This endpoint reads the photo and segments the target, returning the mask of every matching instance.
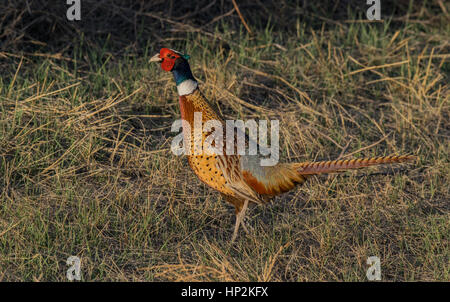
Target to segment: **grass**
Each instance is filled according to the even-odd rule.
[[[380,257],[383,281],[449,281],[449,133],[449,27],[444,10],[438,10],[442,23],[420,21],[420,14],[428,16],[424,5],[409,21],[387,18],[380,23],[334,21],[312,26],[298,16],[292,19],[290,31],[280,31],[275,23],[248,22],[254,34],[250,36],[243,26],[224,17],[210,28],[180,33],[182,38],[155,43],[149,40],[138,49],[113,50],[113,36],[94,44],[82,35],[71,43],[71,51],[0,52],[5,67],[0,80],[0,281],[66,281],[66,258],[74,254],[81,258],[82,281],[365,281],[368,256]],[[276,199],[265,207],[251,207],[249,214],[250,234],[241,233],[234,245],[229,244],[234,224],[234,211],[218,194],[198,181],[183,157],[174,156],[170,151],[172,121],[179,118],[178,100],[172,76],[147,61],[162,45],[190,53],[191,66],[206,96],[218,104],[226,118],[278,119],[280,123],[280,157],[285,162],[409,153],[420,157],[415,164],[370,169],[312,178],[304,185]]]

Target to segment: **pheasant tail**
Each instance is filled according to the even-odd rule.
[[[415,159],[415,156],[405,155],[398,156],[393,155],[389,156],[346,160],[293,163],[287,164],[279,164],[273,167],[261,167],[258,169],[249,169],[242,171],[243,178],[248,185],[255,191],[263,196],[275,196],[293,189],[297,185],[302,184],[308,176],[317,174],[339,172],[351,169],[356,169],[375,165],[386,164],[399,163]]]
[[[293,163],[292,165],[295,170],[301,175],[313,175],[317,174],[326,173],[338,172],[350,169],[356,169],[376,165],[385,164],[400,163],[416,159],[416,157],[411,155],[403,155],[399,156],[395,155],[378,157],[368,158],[355,159],[347,160],[343,160],[325,161],[315,162]]]

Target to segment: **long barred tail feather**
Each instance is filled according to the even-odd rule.
[[[301,175],[311,175],[325,173],[338,172],[349,169],[356,169],[376,165],[385,164],[400,163],[413,160],[416,160],[416,157],[411,155],[392,155],[388,156],[345,160],[323,161],[318,162],[314,162],[294,163],[293,166],[297,171]]]

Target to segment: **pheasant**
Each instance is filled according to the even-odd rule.
[[[225,152],[221,154],[212,154],[190,152],[187,158],[190,166],[199,179],[210,187],[221,193],[227,202],[231,203],[235,207],[236,221],[231,241],[234,242],[237,236],[240,224],[248,234],[248,231],[243,220],[249,203],[265,204],[273,197],[291,190],[297,185],[304,183],[309,176],[365,167],[382,164],[400,163],[415,159],[412,155],[396,155],[368,158],[345,160],[291,163],[278,163],[273,166],[262,166],[257,156],[233,154]],[[162,48],[159,53],[150,58],[150,62],[160,62],[162,70],[173,73],[179,97],[179,103],[182,120],[187,121],[189,125],[183,124],[183,136],[190,141],[194,141],[194,116],[197,111],[201,113],[201,124],[211,120],[216,120],[225,123],[223,119],[215,108],[204,96],[199,89],[198,84],[191,71],[188,61],[189,56],[168,48]],[[201,133],[201,143],[205,141],[208,133]],[[192,143],[190,147],[192,152],[194,147]]]

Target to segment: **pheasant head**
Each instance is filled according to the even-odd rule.
[[[199,86],[192,73],[188,62],[189,56],[168,48],[162,48],[159,53],[153,56],[150,60],[150,62],[157,62],[161,64],[161,68],[165,71],[172,72],[177,86],[179,96],[191,94]]]

